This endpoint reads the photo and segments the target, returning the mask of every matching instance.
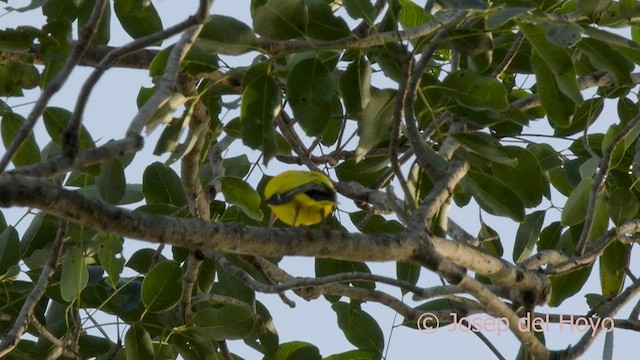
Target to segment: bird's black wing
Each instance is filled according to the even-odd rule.
[[[270,205],[282,205],[291,202],[294,196],[301,193],[304,193],[312,199],[319,201],[325,200],[336,202],[336,191],[325,184],[319,183],[308,183],[284,192],[278,192],[274,194],[266,200],[266,203]]]

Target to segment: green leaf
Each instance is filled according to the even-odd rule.
[[[359,349],[375,352],[381,355],[384,348],[384,336],[377,322],[373,317],[356,306],[341,302],[337,302],[332,305],[332,309],[336,312],[338,319],[338,325],[345,335],[348,341]]]
[[[161,203],[168,204],[172,204],[181,207],[187,205],[187,200],[180,179],[173,169],[159,162],[155,162],[146,168],[143,174],[143,183],[142,191],[146,200],[147,204]]]
[[[625,153],[625,149],[627,148],[627,140],[624,136],[613,148],[611,155],[611,168],[615,168],[619,164],[623,157]],[[624,130],[619,124],[613,124],[609,126],[609,127],[601,145],[601,149],[603,153],[607,150],[610,145],[612,145],[612,141]],[[636,139],[630,139],[629,143],[633,142]]]
[[[592,266],[586,267],[562,276],[554,276],[550,277],[551,287],[552,288],[551,295],[548,305],[552,307],[557,307],[565,300],[576,294],[576,293],[580,291],[587,280],[592,270]]]
[[[486,23],[487,27],[492,30],[497,28],[521,14],[528,12],[531,8],[523,7],[510,7],[499,8],[492,12],[487,16]]]
[[[315,58],[301,60],[292,68],[287,77],[287,98],[297,121],[308,136],[315,136],[322,132],[329,120],[335,88],[334,80],[330,72],[319,59]]]
[[[257,49],[257,40],[251,28],[244,23],[234,18],[221,15],[210,15],[209,21],[204,26],[195,45],[208,52],[232,55],[240,55]]]
[[[358,262],[334,259],[315,258],[315,273],[317,277],[322,277],[345,273],[359,272],[371,274],[369,267],[364,262]],[[375,289],[375,283],[366,281],[352,281],[351,284],[356,287],[371,290]],[[337,300],[340,297],[336,297]]]
[[[364,19],[368,25],[372,25],[375,20],[375,8],[370,0],[343,0],[343,5],[347,12],[349,16],[355,19]]]
[[[517,231],[515,241],[513,253],[513,261],[517,264],[530,256],[539,238],[546,213],[546,211],[536,211],[526,216],[525,221],[521,223]]]
[[[581,103],[577,108],[569,126],[565,128],[561,127],[556,127],[554,130],[554,136],[561,137],[573,135],[582,132],[594,122],[600,115],[604,107],[604,98],[600,97],[595,97],[597,98],[588,99]]]
[[[503,111],[508,109],[509,103],[505,86],[498,80],[493,77],[482,75],[469,70],[459,70],[448,75],[442,82],[442,92],[454,100],[462,106],[477,110]]]
[[[19,236],[14,227],[10,226],[4,229],[0,235],[0,284],[4,276],[11,267],[17,267],[20,260],[20,243]]]
[[[399,21],[404,28],[406,29],[418,26],[430,21],[433,17],[426,13],[422,7],[410,0],[400,0],[399,3],[400,4]]]
[[[70,302],[79,297],[81,292],[86,286],[89,279],[89,274],[84,259],[84,255],[82,249],[74,246],[66,250],[65,256],[62,265],[60,281],[60,289],[62,298],[66,301]]]
[[[358,121],[358,133],[360,137],[355,153],[355,159],[356,163],[362,160],[370,150],[380,143],[384,139],[389,137],[390,133],[390,129],[394,108],[396,92],[390,89],[378,90],[372,88],[371,99],[367,105],[362,116]]]
[[[550,224],[541,231],[539,239],[537,246],[538,251],[546,250],[551,249],[559,249],[559,244],[561,239],[562,232],[564,228],[559,221],[557,221]]]
[[[166,311],[173,308],[178,302],[182,292],[178,290],[182,288],[181,280],[183,273],[178,263],[174,261],[164,261],[152,268],[142,282],[141,299],[147,310],[152,313]]]
[[[198,311],[193,317],[187,326],[186,332],[190,335],[197,335],[201,338],[211,341],[216,341],[242,339],[246,336],[253,330],[255,321],[252,311],[248,307],[234,306],[229,305],[216,308],[209,308]]]
[[[137,39],[163,30],[162,21],[151,1],[145,0],[114,0],[114,10],[117,18],[124,29],[132,38]]]
[[[541,165],[532,153],[525,149],[514,146],[509,146],[502,149],[509,157],[517,160],[517,166],[510,166],[499,163],[492,164],[492,173],[506,185],[518,194],[523,203],[527,207],[534,207],[540,204],[544,193],[545,185],[548,187],[548,180],[543,175]]]
[[[380,360],[380,354],[375,352],[360,350],[352,350],[338,354],[334,354],[324,358],[324,360],[351,360],[355,359],[360,360]]]
[[[546,29],[546,36],[549,41],[565,49],[572,47],[582,39],[582,28],[575,24],[567,22],[541,22],[541,26]]]
[[[70,21],[73,21],[77,18],[79,9],[78,10],[78,5],[75,1],[67,0],[50,0],[45,2],[42,8],[43,15],[51,19],[59,20],[62,19]]]
[[[141,274],[147,274],[151,267],[154,263],[155,259],[154,259],[157,255],[155,250],[150,248],[138,250],[131,255],[125,265],[131,269]],[[160,262],[166,261],[166,257],[160,253],[158,260]]]
[[[309,14],[307,6],[303,0],[267,0],[265,4],[257,7],[253,13],[253,27],[256,33],[273,40],[286,40],[301,37],[306,33],[307,26],[309,19]]]
[[[531,64],[536,75],[536,80],[537,94],[549,120],[554,127],[567,128],[571,125],[572,117],[576,110],[575,103],[559,89],[556,79],[551,69],[541,58],[536,52],[532,52],[530,58]]]
[[[585,220],[586,213],[589,201],[590,191],[594,181],[592,178],[585,178],[576,186],[569,196],[562,211],[561,220],[562,225],[569,226],[577,225]]]
[[[632,79],[630,75],[634,68],[634,64],[618,51],[606,43],[601,41],[590,38],[584,38],[576,45],[580,50],[588,56],[594,66],[600,70],[606,71],[613,79],[617,86],[627,86],[632,84]]]
[[[534,59],[541,60],[552,73],[561,92],[569,98],[575,104],[581,103],[583,99],[577,83],[577,75],[569,52],[563,47],[551,42],[548,38],[548,32],[544,25],[518,22],[521,30],[531,45],[534,50],[531,54],[536,53],[540,56]],[[536,65],[533,57],[531,62],[535,69]]]
[[[466,177],[462,180],[462,185],[465,190],[472,194],[482,209],[493,215],[509,217],[515,221],[520,222],[525,221],[525,216],[524,205],[515,192],[494,177],[474,170],[469,170]]]
[[[102,199],[112,204],[118,204],[124,197],[126,189],[126,183],[123,165],[120,159],[114,159],[102,164],[100,175],[96,177],[96,182],[97,188],[101,195]]]
[[[596,13],[601,11],[607,8],[611,2],[611,0],[577,0],[577,9],[580,14],[591,17]]]
[[[127,360],[137,360],[154,359],[154,351],[151,338],[148,332],[141,326],[137,324],[133,324],[127,332],[125,336],[125,341],[124,346]]]
[[[347,113],[355,118],[359,118],[362,114],[367,105],[371,99],[371,64],[363,57],[359,57],[348,65],[345,71],[340,77],[339,86],[340,91]]]
[[[251,167],[251,163],[248,158],[246,154],[245,154],[234,157],[230,157],[223,160],[222,165],[225,171],[225,176],[240,178],[244,177],[248,174]]]
[[[608,213],[611,219],[617,227],[634,218],[640,209],[640,202],[634,193],[626,188],[616,188],[609,191],[607,202]]]
[[[43,117],[45,127],[52,140],[61,145],[62,134],[68,125],[72,115],[72,113],[65,109],[57,107],[49,107],[44,110]],[[95,143],[90,134],[85,127],[81,124],[80,134],[79,138],[80,142],[79,146],[81,150],[86,150],[95,147]]]
[[[421,268],[420,266],[412,263],[398,261],[396,264],[396,278],[399,280],[406,281],[414,285],[417,284],[418,279],[420,274]],[[402,295],[406,294],[410,290],[401,289]]]
[[[318,348],[312,344],[300,341],[290,342],[281,344],[271,358],[273,360],[321,360],[323,356],[321,356]]]
[[[20,248],[21,258],[23,259],[30,258],[36,250],[44,248],[47,244],[51,244],[55,238],[58,226],[58,222],[53,217],[45,215],[42,211],[33,217],[29,226],[23,235],[20,244]]]
[[[313,39],[324,40],[336,40],[350,36],[350,31],[349,27],[343,18],[334,16],[330,3],[324,0],[303,0],[307,6],[308,20],[306,31],[306,36]]]
[[[624,284],[625,276],[626,278],[625,270],[629,265],[630,252],[631,248],[629,245],[623,244],[618,241],[612,241],[604,250],[602,254],[599,258],[600,280],[602,292],[603,296],[610,299],[620,294]]]
[[[336,172],[337,178],[341,181],[356,181],[364,186],[370,186],[380,175],[386,171],[389,159],[376,157],[371,158],[366,158],[357,163],[352,159],[340,163],[336,168]]]
[[[518,164],[518,160],[510,157],[500,146],[502,146],[490,135],[485,133],[475,132],[470,132],[468,133],[459,133],[449,134],[453,139],[465,149],[495,163],[502,164],[508,166],[515,166]]]
[[[254,220],[261,221],[264,216],[260,208],[261,199],[259,195],[250,185],[240,178],[225,176],[222,180],[222,192],[227,202],[240,208],[243,212]]]
[[[30,134],[12,158],[13,163],[17,168],[29,164],[41,162],[40,150],[33,134]],[[11,112],[7,112],[2,117],[0,127],[0,131],[5,148],[7,148],[16,136],[20,127],[24,124],[25,120],[22,116]]]
[[[110,39],[111,29],[110,30],[111,16],[111,6],[107,5],[104,10],[103,14],[97,26],[95,35],[92,40],[92,44],[99,45],[107,45]],[[84,0],[81,5],[78,17],[78,33],[86,26],[97,0]]]
[[[107,280],[114,288],[119,280],[125,264],[125,260],[122,254],[123,248],[122,244],[124,239],[111,235],[107,235],[102,233],[95,236],[93,240],[99,244],[98,253],[98,258],[102,266],[109,276]]]
[[[277,150],[275,137],[274,120],[281,110],[281,95],[277,82],[269,74],[269,64],[265,63],[251,67],[244,76],[242,80],[242,100],[240,112],[240,119],[243,143],[253,149],[262,149],[265,163],[275,156]]]

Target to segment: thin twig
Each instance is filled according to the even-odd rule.
[[[31,111],[23,124],[20,128],[0,161],[0,175],[4,172],[8,164],[20,147],[32,133],[34,127],[37,121],[43,113],[51,98],[60,90],[67,80],[69,76],[82,57],[93,37],[96,24],[100,17],[107,3],[105,0],[99,0],[94,7],[90,20],[87,25],[81,33],[79,38],[73,47],[61,70],[43,90]]]
[[[68,223],[64,220],[60,220],[50,255],[33,289],[27,297],[17,317],[14,322],[13,327],[4,335],[0,341],[0,357],[4,356],[14,348],[18,343],[22,334],[26,331],[29,321],[33,314],[35,307],[43,295],[50,281],[58,266],[58,261],[62,252],[63,244],[66,233]]]

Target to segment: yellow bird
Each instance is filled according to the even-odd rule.
[[[316,171],[299,171],[293,170],[284,172],[272,178],[267,184],[264,191],[266,201],[275,216],[283,222],[292,226],[311,225],[318,223],[331,214],[336,204],[336,192],[332,182],[324,173]]]

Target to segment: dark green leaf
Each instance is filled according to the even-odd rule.
[[[566,128],[570,126],[572,117],[576,109],[575,103],[559,89],[556,79],[550,67],[542,60],[540,55],[536,52],[532,52],[531,57],[531,64],[536,75],[536,81],[537,93],[544,110],[549,120],[554,127]]]
[[[550,277],[551,287],[552,287],[551,296],[548,305],[552,307],[557,307],[565,300],[580,291],[591,273],[592,266],[589,266],[565,275]]]
[[[347,113],[355,118],[359,118],[371,99],[371,64],[363,57],[359,57],[347,66],[347,68],[340,78],[340,84],[339,82],[340,91]]]
[[[597,98],[588,99],[579,105],[569,126],[565,128],[561,127],[556,127],[554,130],[554,136],[560,137],[573,135],[577,133],[582,132],[592,124],[598,117],[601,113],[604,107],[604,98],[600,97],[595,97]]]
[[[13,163],[17,167],[39,162],[41,161],[40,150],[33,134],[30,134],[12,158]],[[12,112],[7,112],[2,117],[0,128],[3,143],[6,149],[16,136],[20,128],[24,123],[25,119],[21,116]]]
[[[208,21],[203,28],[195,45],[202,49],[212,53],[216,53],[232,55],[239,55],[253,50],[257,48],[257,40],[251,28],[242,22],[234,18],[221,15],[211,15]]]
[[[239,156],[226,158],[223,160],[222,165],[225,170],[225,176],[229,176],[234,177],[241,178],[247,175],[250,169],[251,165],[246,154],[244,154]]]
[[[58,20],[62,19],[70,21],[73,21],[77,18],[79,9],[78,5],[75,1],[69,0],[49,0],[43,5],[42,10],[43,14],[49,18]]]
[[[351,360],[355,359],[360,360],[379,360],[381,356],[379,353],[369,351],[359,350],[353,350],[337,354],[334,354],[324,358],[324,360]]]
[[[520,28],[523,33],[532,46],[535,51],[539,56],[537,59],[541,60],[552,73],[556,81],[558,87],[562,93],[572,100],[574,104],[578,104],[582,102],[582,96],[577,83],[577,75],[569,53],[565,48],[549,41],[545,27],[542,25],[519,22]],[[537,67],[532,57],[532,66]]]
[[[114,0],[114,10],[117,18],[124,29],[132,38],[137,39],[163,30],[162,22],[153,4],[147,0]]]
[[[209,308],[198,311],[188,325],[186,332],[191,335],[197,335],[201,338],[211,341],[216,341],[242,339],[250,333],[253,329],[255,321],[253,313],[248,307],[232,306],[229,305],[218,308]]]
[[[389,137],[392,118],[394,107],[396,92],[388,89],[382,90],[376,90],[372,88],[371,99],[367,105],[362,116],[358,122],[358,133],[360,137],[357,148],[355,152],[355,158],[356,162],[361,161],[371,149],[377,145],[384,139]]]
[[[427,22],[434,17],[426,13],[422,7],[410,0],[399,0],[401,8],[399,14],[399,21],[405,29],[410,28],[421,25]]]
[[[618,241],[612,241],[604,250],[602,254],[599,258],[600,280],[602,291],[602,295],[607,298],[611,298],[617,296],[621,291],[623,287],[625,278],[626,277],[625,270],[629,265],[630,252],[631,248],[629,245],[623,244]]]
[[[281,344],[271,358],[273,360],[321,360],[323,356],[321,356],[318,348],[312,344],[304,342],[299,341],[290,342]]]
[[[479,74],[469,70],[459,70],[448,75],[442,82],[442,91],[461,105],[476,110],[484,110],[501,111],[506,110],[509,106],[509,102],[507,99],[507,92],[503,84],[495,78]]]
[[[635,65],[623,55],[605,42],[589,38],[584,38],[578,43],[577,47],[588,56],[594,66],[601,70],[606,71],[613,79],[617,86],[627,86],[632,84],[631,74]]]
[[[98,253],[98,258],[102,266],[108,275],[108,282],[115,287],[119,280],[125,263],[122,253],[123,247],[122,245],[123,239],[113,235],[99,234],[93,239],[99,244]]]
[[[65,256],[62,265],[60,281],[60,289],[62,298],[66,301],[70,302],[79,297],[81,292],[87,285],[89,278],[89,274],[85,263],[83,251],[79,248],[74,246],[66,250]]]
[[[126,266],[141,274],[147,274],[155,260],[154,259],[157,255],[155,250],[150,248],[141,249],[132,254],[129,258],[125,266]],[[159,254],[157,261],[162,262],[166,260],[163,254]]]
[[[141,298],[143,303],[149,312],[162,312],[173,308],[178,302],[182,293],[176,290],[182,288],[181,280],[183,273],[178,263],[174,261],[165,261],[158,264],[152,268],[142,282],[142,287]]]
[[[359,349],[375,352],[381,355],[384,348],[384,336],[377,322],[373,317],[356,306],[341,302],[337,302],[332,305],[332,309],[336,312],[338,319],[338,325],[345,335],[348,341]]]
[[[261,221],[264,216],[260,208],[261,199],[259,195],[250,185],[240,178],[227,176],[222,179],[222,192],[227,202],[240,208],[243,212],[254,220]]]
[[[343,0],[343,4],[349,16],[355,19],[364,19],[368,25],[372,25],[375,19],[375,9],[371,1],[372,0]]]
[[[101,195],[102,199],[112,204],[117,204],[121,201],[125,194],[126,184],[124,170],[122,163],[119,159],[114,159],[102,164],[100,175],[96,179],[97,188]]]
[[[561,219],[562,226],[571,226],[576,225],[584,221],[586,214],[590,193],[590,191],[594,181],[592,178],[586,178],[581,181],[570,194],[562,212]]]
[[[281,97],[279,88],[277,83],[269,74],[269,69],[268,64],[264,63],[252,67],[247,72],[242,80],[242,100],[240,114],[240,119],[243,143],[254,149],[262,149],[265,163],[269,161],[276,153],[276,146],[274,124],[274,120],[281,110]]]
[[[181,181],[177,174],[169,167],[159,162],[155,162],[147,167],[143,174],[143,186],[142,191],[148,204],[160,203],[171,204],[178,206],[185,206],[187,203],[186,196],[183,189]]]
[[[396,262],[396,278],[399,280],[406,281],[410,283],[415,285],[419,278],[421,267],[415,264],[406,262]],[[402,295],[406,294],[410,290],[405,289],[401,289]]]
[[[96,32],[92,40],[92,44],[101,45],[107,45],[110,39],[111,31],[110,27],[111,13],[111,8],[107,3],[102,16],[96,28]],[[78,31],[86,26],[97,0],[84,0],[81,5],[78,17]]]
[[[348,160],[341,163],[336,167],[336,172],[337,178],[341,181],[356,181],[365,186],[371,185],[380,175],[386,171],[389,159],[372,157],[371,158],[367,158],[357,163],[353,160]]]
[[[16,230],[11,226],[9,226],[0,233],[0,278],[1,280],[11,267],[17,267],[20,259],[20,249],[19,236]]]
[[[267,38],[274,40],[285,40],[304,36],[309,19],[309,14],[307,6],[303,0],[267,0],[265,4],[257,7],[253,13],[253,25],[255,32]]]
[[[324,128],[329,120],[335,88],[334,80],[330,72],[318,58],[301,60],[292,68],[287,77],[287,98],[297,121],[308,136],[314,136],[319,134]]]
[[[635,194],[626,188],[615,188],[610,191],[607,202],[608,212],[611,219],[617,227],[634,218],[640,209],[640,202],[635,195]]]
[[[127,332],[125,336],[125,341],[124,345],[126,353],[127,360],[137,360],[154,359],[154,351],[151,338],[148,332],[141,326],[137,324],[133,324]]]
[[[500,144],[489,134],[477,132],[471,132],[467,133],[460,133],[450,134],[451,137],[465,149],[495,163],[502,164],[509,166],[515,166],[518,164],[518,160],[510,157],[500,146]]]
[[[334,16],[334,14],[330,3],[324,0],[304,0],[305,3],[308,9],[308,22],[306,32],[306,36],[313,39],[324,40],[335,40],[350,36],[350,31],[349,27],[343,18]]]
[[[592,16],[596,13],[606,9],[611,2],[611,0],[577,0],[577,9],[580,14],[587,16]]]
[[[546,36],[549,41],[563,48],[568,48],[573,46],[581,40],[582,28],[578,25],[567,22],[542,22],[541,26],[546,29]]]
[[[67,126],[71,118],[72,113],[65,109],[56,107],[49,107],[44,110],[43,116],[45,127],[51,138],[55,143],[61,144],[62,134]],[[95,147],[95,144],[90,134],[85,127],[81,125],[79,141],[80,139],[80,150],[86,150]]]
[[[528,150],[513,146],[509,146],[502,149],[509,157],[517,160],[517,166],[510,166],[499,163],[492,164],[492,173],[506,185],[516,192],[526,207],[534,207],[540,204],[544,191],[544,182],[548,181],[542,174],[542,169],[540,164],[533,154],[531,154]]]
[[[545,211],[536,211],[526,216],[525,221],[521,223],[517,231],[515,241],[513,253],[513,259],[516,264],[529,257],[531,254],[539,238],[546,213]]]
[[[483,173],[469,169],[468,175],[462,180],[462,185],[465,190],[472,194],[482,209],[493,215],[509,217],[515,221],[520,222],[525,220],[524,206],[517,194],[498,179]]]

